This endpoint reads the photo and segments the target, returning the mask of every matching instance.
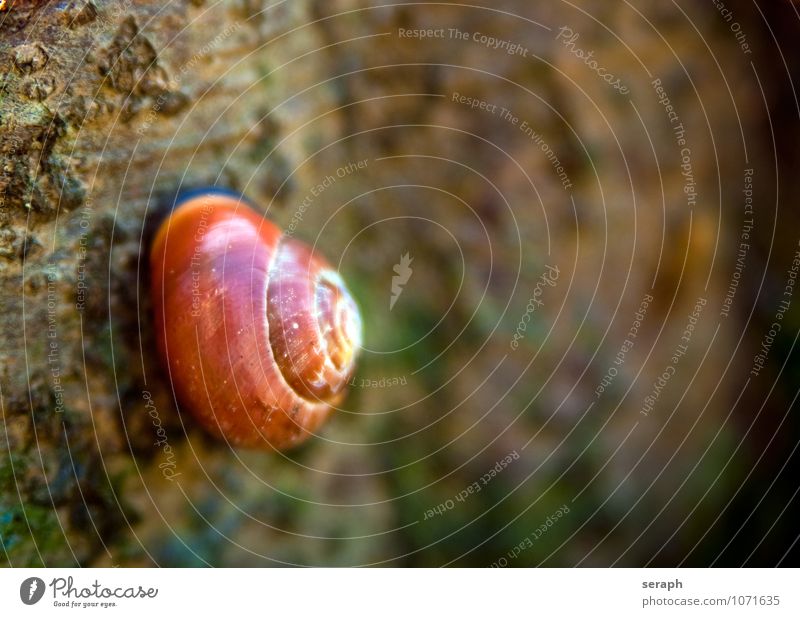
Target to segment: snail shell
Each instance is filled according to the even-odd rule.
[[[361,341],[361,322],[358,309],[337,271],[305,244],[287,236],[237,196],[207,190],[183,200],[158,230],[151,251],[152,288],[158,346],[177,400],[193,414],[202,426],[236,446],[284,449],[296,445],[314,433],[344,395]]]

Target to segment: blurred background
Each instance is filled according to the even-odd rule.
[[[798,9],[788,1],[561,2],[389,3],[359,1],[12,2],[0,16],[0,57],[9,68],[1,87],[0,348],[0,563],[11,566],[365,566],[739,566],[798,565],[798,335],[800,299],[793,294],[798,252]],[[155,353],[147,261],[148,240],[178,190],[211,185],[233,188],[260,205],[263,213],[336,263],[362,310],[366,340],[348,396],[317,437],[287,454],[234,450],[203,433],[176,403]],[[171,450],[159,446],[149,404],[155,405]]]

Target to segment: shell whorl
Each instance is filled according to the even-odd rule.
[[[152,284],[158,345],[180,408],[187,408],[206,429],[237,446],[286,448],[300,443],[318,428],[345,393],[361,343],[361,321],[357,307],[339,274],[306,244],[290,237],[235,196],[208,192],[181,202],[156,235],[151,253]]]
[[[267,297],[267,315],[272,351],[285,379],[298,393],[312,400],[333,401],[342,392],[353,371],[357,352],[361,343],[361,319],[356,305],[338,273],[301,242],[284,237],[279,245],[276,257],[270,270]]]

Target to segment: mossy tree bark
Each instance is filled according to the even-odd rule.
[[[4,77],[0,94],[0,197],[0,295],[2,299],[0,358],[4,432],[0,473],[1,535],[7,560],[14,565],[84,563],[107,555],[107,544],[116,531],[135,523],[136,513],[122,487],[127,476],[137,473],[137,454],[147,468],[158,435],[143,409],[142,391],[154,391],[165,427],[171,424],[164,383],[148,383],[145,371],[159,372],[150,350],[154,343],[146,327],[149,300],[145,292],[148,220],[157,219],[178,187],[218,184],[242,188],[266,204],[284,179],[281,153],[275,153],[253,182],[249,181],[267,153],[285,132],[278,114],[267,113],[293,83],[284,72],[278,85],[263,76],[317,38],[312,28],[264,51],[263,45],[305,22],[306,7],[290,2],[269,11],[259,3],[237,2],[211,8],[202,2],[14,2],[0,16],[0,56]]]

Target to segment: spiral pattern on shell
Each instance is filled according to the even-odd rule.
[[[189,410],[206,429],[236,446],[284,449],[296,445],[314,433],[344,395],[361,342],[361,320],[357,306],[338,273],[307,245],[287,235],[235,196],[208,191],[183,200],[158,231],[151,250],[152,285],[158,346],[178,403]]]

